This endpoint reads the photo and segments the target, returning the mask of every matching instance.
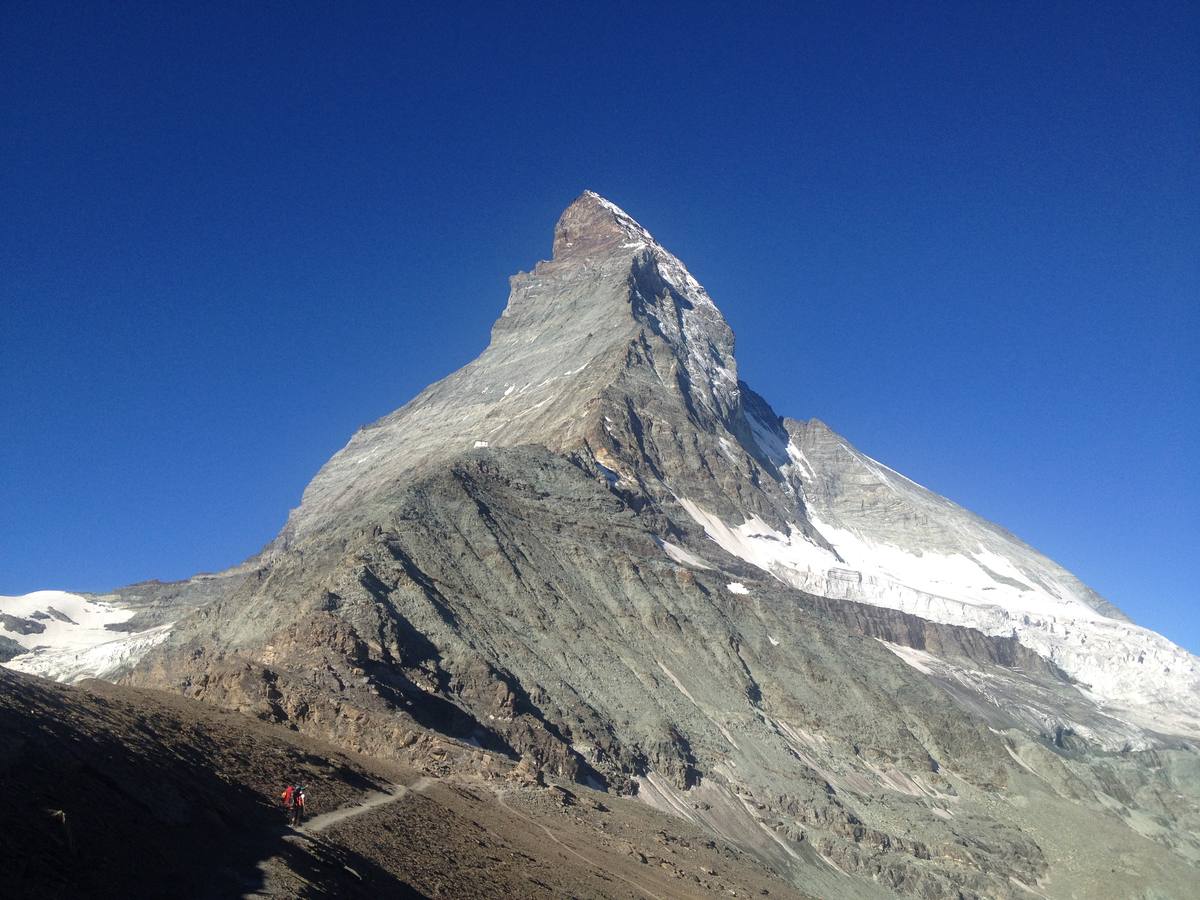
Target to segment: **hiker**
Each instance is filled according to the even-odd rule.
[[[294,786],[289,783],[281,794],[281,803],[285,810],[285,814],[288,820],[289,824],[292,824],[294,819],[294,810],[296,795],[296,790]]]
[[[302,821],[305,809],[306,799],[305,787],[300,786],[295,788],[292,798],[293,799],[292,814],[293,820],[292,824],[298,826]]]

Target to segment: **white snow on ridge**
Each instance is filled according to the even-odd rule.
[[[133,611],[86,598],[79,595],[61,591],[45,590],[18,596],[0,596],[0,613],[31,621],[43,625],[42,632],[21,635],[10,629],[4,629],[5,636],[30,649],[39,645],[61,647],[88,646],[96,642],[94,633],[98,631],[111,638],[115,632],[103,630],[105,625],[122,623],[133,617]],[[55,612],[71,620],[67,623],[53,613]]]
[[[680,498],[681,505],[715,543],[727,552],[758,567],[785,584],[812,594],[897,609],[936,622],[975,628],[987,635],[1013,637],[1083,683],[1095,701],[1116,708],[1137,724],[1171,733],[1200,735],[1200,660],[1155,632],[1127,622],[1105,617],[1059,583],[1034,584],[1009,557],[981,547],[970,557],[960,553],[914,552],[899,547],[869,541],[849,529],[834,527],[809,512],[811,526],[837,553],[819,545],[794,524],[783,534],[754,516],[733,527],[689,499]]]
[[[174,623],[170,623],[150,629],[124,635],[91,646],[70,648],[41,648],[12,659],[4,665],[11,669],[59,681],[72,683],[89,678],[108,678],[138,661],[146,652],[166,639]]]
[[[727,585],[727,590],[731,593],[738,595],[748,595],[751,593],[742,582],[732,582]]]
[[[865,574],[875,575],[933,597],[941,597],[977,606],[999,606],[1011,612],[1064,616],[1082,619],[1106,618],[1058,584],[1058,597],[1047,588],[1034,584],[1008,559],[980,546],[971,557],[957,552],[949,554],[926,550],[918,554],[896,546],[868,541],[853,531],[824,522],[810,510],[809,521],[846,562],[849,567]],[[1009,580],[999,582],[988,570]],[[1023,583],[1023,588],[1008,581]]]
[[[135,662],[148,650],[166,638],[173,625],[169,624],[133,633],[110,630],[104,626],[124,623],[133,617],[134,612],[102,601],[63,591],[40,591],[20,596],[0,596],[0,613],[41,626],[43,631],[22,634],[29,624],[0,622],[0,635],[19,643],[26,651],[3,664],[8,668],[57,680],[72,682],[91,677],[106,677]]]
[[[752,516],[740,526],[732,527],[725,524],[718,516],[709,513],[697,504],[685,498],[680,498],[679,502],[693,519],[704,528],[710,538],[729,553],[755,565],[791,585],[796,578],[805,577],[803,573],[823,572],[840,563],[833,554],[811,542],[801,532],[779,533],[757,516]]]
[[[974,606],[1036,616],[1062,616],[1077,619],[1109,620],[1061,587],[1062,595],[1057,597],[1041,586],[1027,585],[1024,589],[1009,582],[1029,581],[1010,560],[981,547],[973,557],[926,550],[918,554],[890,545],[869,542],[850,530],[827,524],[810,512],[810,523],[833,551],[808,538],[798,525],[789,526],[787,533],[778,532],[755,514],[738,526],[730,526],[685,497],[679,502],[711,539],[728,552],[755,565],[789,585],[826,596],[861,599],[854,587],[874,583],[877,590],[861,592],[878,604],[908,610],[930,617],[940,603],[959,616],[963,606]],[[922,596],[925,602],[905,601],[904,592]],[[1008,580],[998,582],[991,572]]]

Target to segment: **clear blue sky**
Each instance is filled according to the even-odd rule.
[[[311,475],[352,433],[479,353],[507,296],[507,276],[547,255],[556,214],[584,188],[599,190],[639,218],[705,282],[737,332],[742,375],[785,415],[821,417],[873,456],[1009,528],[1074,571],[1141,622],[1200,652],[1197,340],[1200,336],[1200,28],[1196,4],[885,4],[794,12],[795,3],[700,13],[700,5],[616,4],[401,10],[402,4],[203,4],[181,13],[177,4],[8,3],[0,14],[0,594],[48,587],[91,590],[221,568],[250,556],[274,535]]]

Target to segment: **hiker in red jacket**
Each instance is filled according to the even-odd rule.
[[[294,786],[289,784],[284,790],[281,795],[281,802],[284,808],[289,824],[293,823],[294,818],[295,796],[296,792]]]

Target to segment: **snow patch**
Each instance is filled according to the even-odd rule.
[[[90,677],[105,678],[134,663],[150,649],[166,639],[174,623],[131,633],[111,630],[105,626],[126,623],[136,612],[100,600],[62,591],[39,591],[20,596],[0,596],[0,613],[41,624],[44,630],[23,634],[0,626],[0,633],[21,645],[26,651],[3,664],[8,668],[57,680],[71,682]]]
[[[973,556],[924,550],[918,553],[897,546],[870,541],[853,530],[825,522],[809,511],[810,522],[850,567],[879,579],[932,597],[981,606],[1000,606],[1010,611],[1038,615],[1063,615],[1078,619],[1100,620],[1106,618],[1070,593],[1064,586],[1046,582],[1046,586],[1030,584],[1031,579],[1021,573],[1011,561],[981,547]]]
[[[933,674],[932,664],[936,661],[935,657],[925,651],[893,643],[880,638],[875,639],[898,657],[913,668],[927,675]]]
[[[802,479],[807,479],[811,481],[816,479],[815,472],[802,451],[796,447],[794,443],[789,440],[785,450],[788,457],[799,471],[801,475]]]
[[[818,546],[797,529],[790,527],[787,533],[778,532],[756,515],[735,527],[728,526],[717,516],[706,511],[696,503],[686,498],[680,498],[681,505],[695,521],[703,527],[708,537],[730,554],[746,561],[771,574],[782,582],[796,586],[796,580],[806,580],[814,573],[824,573],[840,562],[830,551]]]
[[[739,582],[732,582],[727,585],[727,589],[731,593],[738,595],[749,595],[750,591],[745,586],[745,585]]]
[[[780,435],[781,428],[777,424],[774,428],[763,421],[747,410],[746,418],[756,443],[771,462],[778,466],[786,465],[791,459],[788,450],[789,442],[786,437]]]

